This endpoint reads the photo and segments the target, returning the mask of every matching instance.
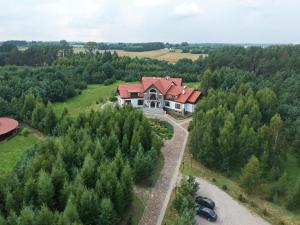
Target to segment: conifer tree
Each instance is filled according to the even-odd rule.
[[[260,164],[259,160],[253,155],[249,160],[248,162],[242,170],[242,174],[240,178],[241,184],[245,189],[247,192],[251,193],[255,191],[255,189],[259,183],[261,175],[261,171]]]

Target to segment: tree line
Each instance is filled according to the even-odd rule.
[[[206,94],[198,103],[191,128],[191,132],[189,146],[194,158],[200,161],[210,168],[222,171],[229,176],[237,172],[241,174],[240,179],[241,185],[249,192],[259,194],[265,198],[276,203],[286,205],[289,209],[300,210],[296,206],[299,200],[296,186],[290,188],[286,172],[287,165],[285,162],[288,153],[298,156],[300,153],[299,138],[300,131],[297,125],[299,119],[298,114],[300,107],[299,103],[289,97],[294,96],[299,100],[299,91],[294,91],[300,80],[296,72],[277,72],[274,76],[260,75],[255,72],[223,67],[214,71],[208,70],[200,77],[201,90]]]
[[[138,183],[151,176],[157,161],[161,145],[161,141],[158,136],[153,134],[148,121],[141,112],[130,108],[120,109],[113,107],[106,107],[100,112],[91,112],[86,115],[82,114],[73,120],[65,116],[58,121],[54,130],[59,138],[49,138],[25,153],[12,172],[0,175],[0,224],[95,224],[108,225],[119,224],[132,200],[133,183]]]

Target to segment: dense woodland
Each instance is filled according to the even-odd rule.
[[[119,223],[132,199],[133,184],[141,182],[145,179],[150,177],[156,164],[162,142],[151,130],[148,120],[138,111],[131,108],[120,109],[108,107],[99,112],[92,112],[86,115],[80,115],[74,121],[66,117],[60,118],[55,127],[58,138],[50,138],[34,147],[24,155],[10,174],[0,174],[0,224],[56,224],[92,224],[111,225]]]
[[[291,179],[298,180],[297,176],[291,178],[286,172],[286,158],[288,153],[300,157],[300,100],[299,46],[274,46],[266,49],[258,48],[247,49],[235,48],[224,49],[217,51],[208,58],[207,65],[208,70],[200,77],[201,89],[206,95],[198,104],[191,129],[190,148],[195,159],[199,160],[212,169],[223,171],[230,177],[242,173],[238,179],[242,186],[250,193],[259,194],[268,200],[283,205],[292,210],[299,211],[300,199],[300,184],[291,183]]]
[[[79,223],[88,224],[110,224],[98,222],[112,219],[115,223],[119,221],[130,201],[131,188],[123,188],[124,182],[130,184],[148,178],[157,159],[161,143],[157,137],[153,135],[146,119],[139,113],[131,109],[112,109],[107,115],[101,112],[88,115],[80,115],[75,119],[68,118],[66,110],[62,115],[55,115],[52,109],[51,102],[63,101],[80,93],[87,85],[100,83],[109,84],[116,80],[137,81],[142,75],[182,77],[185,82],[200,81],[200,89],[205,95],[199,102],[190,128],[191,132],[189,146],[194,158],[212,169],[220,171],[238,181],[245,190],[295,211],[300,211],[300,185],[292,184],[286,170],[286,162],[287,154],[300,157],[300,46],[272,46],[264,48],[260,47],[222,47],[214,49],[207,58],[194,61],[183,59],[174,64],[154,59],[120,57],[115,53],[106,52],[94,54],[91,46],[86,53],[74,54],[67,43],[63,42],[58,45],[33,45],[21,52],[11,42],[0,46],[0,65],[5,65],[0,68],[0,115],[13,116],[54,137],[36,147],[21,160],[12,174],[3,174],[0,179],[1,217],[12,225],[17,221],[39,221],[48,219],[61,224]],[[98,204],[97,215],[85,215],[86,208]],[[107,177],[105,170],[113,171],[113,184]],[[91,171],[97,177],[92,184],[88,182]],[[123,193],[128,193],[128,199],[124,202],[125,197]],[[125,205],[119,205],[120,198]],[[66,143],[75,148],[69,149]],[[94,169],[88,168],[91,163]],[[109,215],[105,220],[103,215]]]

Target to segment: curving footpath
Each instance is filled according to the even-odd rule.
[[[149,117],[155,117],[160,119],[165,120],[172,124],[174,128],[174,133],[172,139],[165,141],[161,151],[164,157],[164,165],[159,178],[154,186],[151,191],[148,201],[147,201],[144,213],[139,223],[141,225],[161,225],[172,191],[176,184],[177,178],[179,173],[179,169],[183,156],[188,136],[188,132],[183,126],[192,120],[190,119],[183,121],[177,121],[168,115],[149,115]]]

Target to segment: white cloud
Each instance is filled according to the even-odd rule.
[[[176,14],[182,16],[191,16],[199,14],[201,12],[200,7],[197,3],[193,2],[183,2],[176,6],[174,11],[175,13]]]
[[[0,0],[1,11],[0,16],[0,41],[11,39],[42,40],[58,40],[62,39],[87,41],[92,40],[96,41],[131,42],[155,41],[174,42],[180,42],[184,41],[193,42],[270,42],[282,43],[300,42],[300,31],[298,27],[300,4],[299,0],[8,0]]]

